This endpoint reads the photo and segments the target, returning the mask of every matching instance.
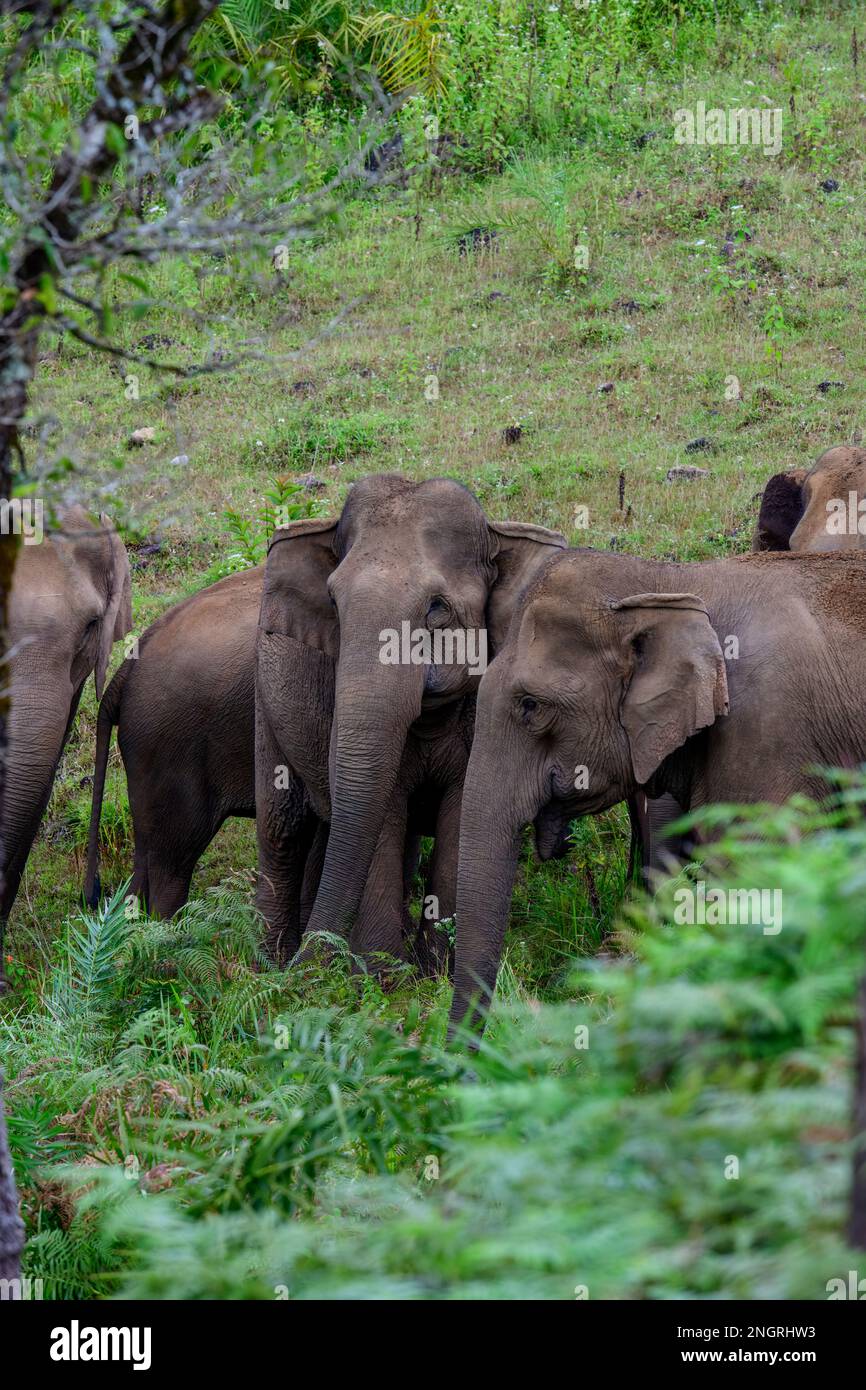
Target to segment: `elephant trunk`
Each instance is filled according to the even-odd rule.
[[[5,922],[15,900],[25,864],[53,786],[54,777],[77,701],[71,690],[61,694],[48,673],[22,680],[18,671],[13,681],[9,727],[9,743],[0,838],[2,842],[3,889],[0,904],[0,921]],[[46,689],[53,692],[46,711]]]
[[[390,665],[379,662],[379,627],[363,629],[341,614],[341,651],[336,681],[334,717],[331,744],[332,773],[330,833],[316,901],[308,923],[307,932],[325,931],[348,937],[362,897],[378,839],[397,780],[410,725],[420,716],[426,668],[422,665]]]
[[[456,923],[455,982],[448,1032],[450,1041],[461,1028],[469,1028],[480,1035],[496,983],[519,853],[521,828],[533,811],[495,794],[507,767],[509,784],[513,785],[511,764],[505,749],[479,745],[477,733],[464,789],[461,817]]]

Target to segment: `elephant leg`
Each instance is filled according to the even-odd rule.
[[[632,834],[629,864],[629,881],[638,881],[638,875],[644,887],[653,892],[658,878],[669,871],[689,855],[690,845],[688,835],[669,836],[664,834],[666,828],[684,814],[681,805],[669,794],[650,799],[640,790],[628,803]]]
[[[435,842],[425,892],[416,950],[421,966],[425,973],[435,975],[453,971],[453,955],[446,932],[436,926],[438,922],[454,918],[456,908],[458,859],[462,784],[448,786],[442,796],[436,817]]]
[[[127,773],[134,832],[134,868],[131,893],[141,899],[150,916],[167,919],[187,903],[193,874],[197,863],[223,823],[225,816],[220,808],[214,805],[206,787],[199,785],[185,767],[169,780],[154,786],[145,769],[128,764]]]
[[[411,899],[414,881],[420,861],[422,834],[409,828],[407,832],[404,849],[404,867],[403,871],[404,891],[404,898],[407,903]]]
[[[328,823],[317,819],[312,842],[308,851],[304,868],[300,907],[300,928],[302,935],[305,930],[315,901],[327,847],[329,828]]]
[[[256,905],[265,922],[264,948],[269,958],[284,967],[298,951],[301,939],[301,901],[307,855],[313,844],[318,823],[309,806],[303,783],[287,765],[264,713],[257,704],[256,717],[256,816],[258,859]]]
[[[188,902],[192,876],[199,854],[179,862],[157,852],[148,865],[145,903],[149,916],[165,919],[170,917]]]
[[[271,834],[259,838],[258,871],[256,905],[266,924],[264,946],[267,956],[279,966],[285,967],[298,950],[301,940],[301,906],[305,880],[306,862],[315,842],[318,820],[310,813],[295,805],[287,811],[278,834],[274,833],[275,825],[271,818]],[[312,907],[314,896],[307,904],[307,918]],[[302,788],[297,784],[296,795],[303,795]]]
[[[404,878],[406,865],[407,805],[405,793],[399,787],[389,806],[377,843],[357,917],[350,936],[350,948],[372,968],[381,968],[383,956],[404,962],[408,957],[406,939],[409,923],[404,891]]]

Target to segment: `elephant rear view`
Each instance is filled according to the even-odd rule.
[[[56,771],[88,676],[94,672],[97,694],[101,696],[113,643],[131,629],[131,586],[129,562],[124,545],[105,515],[96,526],[78,506],[64,512],[58,530],[47,532],[39,544],[22,544],[18,551],[10,600],[10,700],[8,760],[2,824],[2,860],[3,890],[0,902],[0,922],[4,923],[15,901],[24,867],[52,789]]]
[[[753,551],[833,552],[866,547],[866,449],[839,445],[825,451],[810,469],[797,469],[773,475],[764,487],[752,545]]]
[[[99,828],[112,727],[118,725],[118,743],[126,771],[135,842],[135,860],[132,889],[153,916],[169,917],[186,902],[195,864],[228,816],[254,816],[254,659],[263,570],[256,568],[229,575],[168,609],[140,637],[136,658],[127,659],[115,673],[99,708],[91,820],[84,896],[95,907],[101,891],[98,874]]]

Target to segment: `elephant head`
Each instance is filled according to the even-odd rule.
[[[834,551],[866,546],[866,450],[850,447],[835,447],[825,452],[809,470],[799,469],[775,475],[768,480],[763,493],[752,547],[753,551]]]
[[[519,607],[502,650],[481,681],[474,738],[464,789],[460,835],[455,984],[451,1032],[469,1016],[477,1023],[495,986],[523,826],[534,822],[538,852],[545,859],[558,850],[574,817],[601,812],[645,787],[669,755],[728,710],[724,657],[702,600],[688,593],[628,592],[635,565],[599,554],[571,551],[550,561]]]
[[[6,918],[15,898],[26,860],[51,791],[55,773],[88,674],[94,673],[97,694],[100,698],[114,641],[131,629],[131,591],[130,568],[125,547],[106,516],[95,527],[80,506],[64,511],[57,530],[48,531],[38,545],[22,544],[18,549],[10,601],[10,706],[8,760],[2,819],[2,892],[0,920]]]
[[[484,665],[502,642],[518,592],[552,548],[565,546],[564,538],[540,526],[489,522],[475,496],[449,478],[412,482],[394,474],[370,476],[352,485],[340,519],[303,521],[275,533],[269,550],[263,593],[260,628],[318,649],[336,661],[330,748],[330,834],[317,899],[307,929],[349,935],[387,808],[397,778],[407,736],[413,722],[477,688]]]

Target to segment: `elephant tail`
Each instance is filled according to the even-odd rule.
[[[106,774],[113,727],[119,723],[122,692],[131,662],[126,660],[118,670],[105,692],[99,705],[96,733],[96,749],[85,881],[83,897],[86,905],[92,909],[98,906],[101,895],[101,886],[98,869],[99,853],[99,832]]]

